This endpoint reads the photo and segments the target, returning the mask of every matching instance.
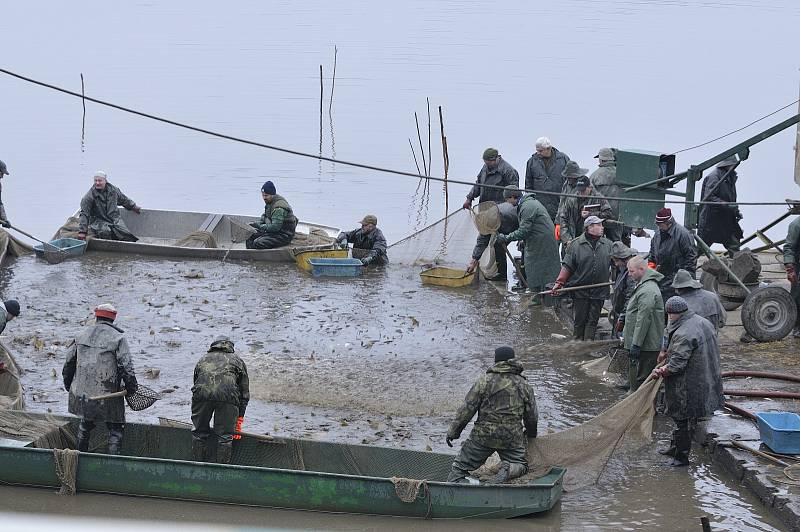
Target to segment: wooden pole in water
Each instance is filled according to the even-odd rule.
[[[438,110],[440,123],[440,128],[442,147],[444,174],[444,185],[443,183],[445,199],[445,217],[449,212],[449,203],[448,184],[447,182],[449,170],[449,157],[447,145],[447,139],[444,132],[442,106],[438,106]]]
[[[426,159],[423,145],[421,135],[417,112],[414,113],[415,118],[416,128],[417,129],[419,146],[421,151],[421,155],[423,162],[423,167],[424,173],[427,177],[429,175],[426,163]]]
[[[333,68],[331,89],[329,99],[329,115],[331,114],[332,106],[333,94],[334,94],[336,71],[337,63],[338,49],[335,44],[334,51],[334,59]]]
[[[428,135],[428,153],[430,164],[429,162],[427,176],[430,176],[430,173],[432,165],[432,160],[431,137],[431,122],[430,107],[430,103],[429,98],[426,97],[427,109],[427,115],[428,121],[427,119]]]
[[[417,157],[414,148],[413,144],[410,138],[408,138],[409,144],[412,151],[412,153],[417,170],[418,174],[422,175],[419,167]],[[419,188],[419,183],[418,186]]]
[[[83,109],[82,122],[81,148],[81,151],[84,152],[85,150],[85,119],[86,115],[85,94],[84,77],[82,73],[80,73],[81,83],[81,89]]]
[[[320,75],[320,95],[319,118],[319,154],[322,155],[323,143],[323,102],[324,98],[323,75],[323,67],[320,63],[319,69]]]

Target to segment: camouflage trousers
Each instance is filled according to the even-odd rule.
[[[208,439],[212,431],[210,423],[213,415],[213,432],[217,436],[219,445],[231,445],[232,441],[238,414],[238,406],[226,402],[206,401],[201,401],[192,399],[192,413],[191,417],[194,428],[192,431],[193,438],[204,441]]]
[[[294,237],[294,232],[282,231],[271,233],[256,233],[252,235],[246,240],[246,249],[271,249],[287,245],[291,242]]]
[[[499,454],[501,460],[510,463],[512,470],[508,478],[514,478],[523,475],[527,472],[526,447],[522,445],[513,448],[499,449],[485,446],[469,438],[463,444],[459,453],[452,465],[447,482],[460,482],[471,472],[483,465],[487,458],[495,452]]]

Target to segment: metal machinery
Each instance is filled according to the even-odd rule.
[[[713,167],[719,162],[731,156],[737,156],[738,161],[731,171],[749,157],[749,148],[800,122],[799,113],[716,155],[679,173],[675,173],[675,156],[651,152],[628,150],[617,150],[617,181],[625,192],[625,197],[661,201],[657,202],[620,202],[620,220],[629,226],[654,228],[654,216],[656,211],[662,207],[665,196],[669,195],[684,198],[688,202],[685,206],[684,226],[695,234],[698,247],[710,260],[716,260],[716,256],[696,234],[699,206],[690,202],[699,201],[696,195],[696,186],[703,176],[703,172]],[[760,341],[778,340],[786,336],[793,328],[797,315],[797,308],[789,292],[778,286],[757,287],[747,286],[723,261],[717,261],[744,296],[741,313],[743,326],[751,336]],[[793,214],[799,214],[798,202],[787,200],[789,211],[773,222],[744,241],[758,237],[769,246],[778,249],[781,242],[775,243],[764,236],[762,232]],[[685,192],[674,190],[677,184],[686,180]]]

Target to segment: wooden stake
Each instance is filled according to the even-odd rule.
[[[423,162],[423,167],[424,173],[427,177],[429,175],[425,154],[421,138],[421,135],[417,112],[414,113],[415,119],[416,127],[418,135],[418,140],[422,158]]]

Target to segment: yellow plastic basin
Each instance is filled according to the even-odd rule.
[[[475,273],[468,273],[461,269],[456,269],[444,267],[436,267],[419,272],[423,284],[428,284],[449,287],[462,287],[470,285],[474,281]]]
[[[333,249],[331,250],[322,250],[304,251],[296,254],[295,259],[297,266],[306,271],[311,272],[313,267],[308,263],[308,259],[317,258],[348,258],[348,250],[342,249]]]

